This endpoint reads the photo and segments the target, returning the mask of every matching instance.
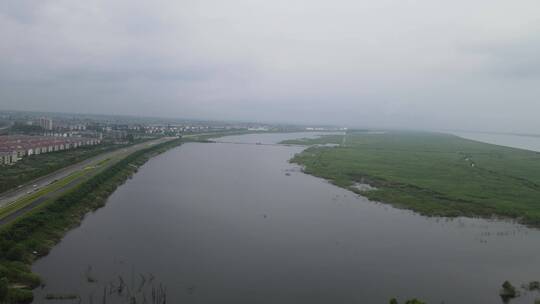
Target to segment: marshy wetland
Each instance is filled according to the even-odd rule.
[[[407,299],[417,297],[428,303],[501,303],[499,288],[506,279],[516,286],[540,279],[540,231],[510,221],[456,217],[426,217],[410,211],[371,201],[351,191],[337,187],[322,179],[303,173],[299,165],[288,163],[294,155],[302,152],[302,147],[258,144],[312,136],[312,134],[258,134],[225,137],[221,141],[252,144],[214,143],[188,143],[149,160],[132,178],[113,193],[104,207],[86,216],[80,227],[70,231],[52,251],[34,264],[33,271],[42,276],[46,285],[35,290],[35,303],[99,303],[107,292],[107,303],[123,303],[127,297],[109,293],[123,283],[123,289],[151,304],[157,293],[171,303],[387,303],[390,298]],[[522,295],[510,303],[532,303],[539,294],[522,290]],[[76,299],[45,299],[49,296],[76,295]]]

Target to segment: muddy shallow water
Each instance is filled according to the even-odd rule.
[[[540,279],[540,231],[503,221],[460,218],[429,218],[370,201],[318,178],[306,175],[287,161],[302,148],[295,147],[225,143],[206,144],[189,143],[156,157],[143,166],[137,174],[110,197],[105,207],[87,216],[81,226],[68,233],[49,255],[37,261],[32,268],[46,280],[45,288],[35,290],[36,303],[79,303],[79,300],[45,301],[46,294],[69,293],[80,295],[82,303],[102,303],[104,291],[108,303],[126,303],[126,296],[109,295],[111,287],[118,288],[120,279],[141,304],[144,296],[150,304],[152,291],[163,290],[169,303],[385,303],[392,297],[405,298],[417,297],[431,303],[502,303],[497,292],[505,279],[518,284]],[[283,139],[304,137],[303,133],[229,136],[221,141],[252,143],[274,143]],[[536,293],[530,293],[511,303],[532,303]]]

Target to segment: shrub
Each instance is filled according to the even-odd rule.
[[[404,304],[425,304],[425,303],[417,299],[414,299],[406,301],[406,303]]]
[[[7,259],[14,261],[23,261],[25,257],[25,248],[20,244],[16,244],[18,245],[13,246],[7,253],[6,255]]]
[[[499,294],[503,300],[504,301],[506,302],[507,301],[510,299],[517,297],[517,291],[515,287],[508,281],[505,281],[503,284]]]
[[[2,277],[0,280],[0,302],[5,302],[7,298],[8,294],[8,289],[9,283],[6,277]]]
[[[22,289],[12,288],[8,290],[7,297],[7,302],[10,303],[21,303],[19,304],[31,303],[33,300],[33,295],[32,291],[26,289]]]

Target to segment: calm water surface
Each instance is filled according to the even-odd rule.
[[[431,303],[500,303],[498,288],[507,279],[517,284],[540,279],[540,232],[507,222],[460,218],[456,219],[428,218],[367,200],[315,177],[306,175],[287,161],[302,148],[295,147],[218,143],[212,144],[190,143],[163,154],[147,162],[135,176],[113,194],[105,207],[87,216],[80,227],[73,230],[45,257],[36,262],[33,269],[46,280],[46,287],[35,291],[36,303],[56,303],[44,298],[49,293],[73,293],[81,295],[83,303],[101,303],[105,286],[116,286],[121,279],[136,296],[151,298],[151,286],[166,286],[167,303],[387,303],[390,297],[419,297]],[[303,133],[230,136],[222,141],[274,143],[286,138],[304,137]],[[536,294],[529,294],[511,303],[532,303]],[[124,303],[126,298],[107,296],[107,303]],[[72,303],[65,300],[57,303]]]
[[[503,134],[482,133],[472,132],[459,132],[454,134],[461,137],[478,141],[499,145],[523,149],[529,150],[536,151],[540,152],[540,137]]]

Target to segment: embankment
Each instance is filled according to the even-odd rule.
[[[175,139],[133,153],[78,186],[69,192],[55,200],[39,207],[4,227],[0,231],[0,303],[28,303],[32,301],[32,289],[42,284],[40,277],[31,272],[31,266],[34,260],[47,254],[54,245],[59,242],[66,232],[79,225],[86,213],[104,206],[108,197],[120,185],[136,172],[138,167],[154,156],[182,144],[182,139]]]

